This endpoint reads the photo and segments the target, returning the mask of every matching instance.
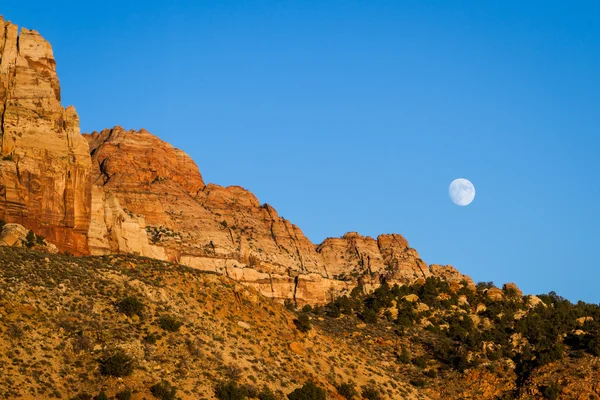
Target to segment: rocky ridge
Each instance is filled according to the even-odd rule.
[[[80,135],[78,117],[73,107],[63,108],[60,104],[60,88],[51,47],[39,34],[0,20],[4,28],[0,42],[0,85],[2,156],[0,163],[0,219],[24,225],[62,250],[75,254],[94,254],[129,253],[188,265],[194,268],[222,273],[256,289],[268,297],[293,300],[298,304],[320,304],[329,301],[331,296],[347,293],[360,282],[368,292],[386,281],[390,283],[408,283],[431,276],[439,276],[458,282],[469,279],[451,267],[429,267],[401,235],[381,235],[375,239],[352,233],[314,245],[296,225],[281,217],[273,207],[262,203],[250,192],[238,186],[225,187],[205,183],[196,164],[188,155],[144,130],[130,131],[117,127],[86,135]]]

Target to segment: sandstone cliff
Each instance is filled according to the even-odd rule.
[[[77,254],[93,254],[130,253],[163,260],[174,261],[199,269],[222,273],[259,290],[264,295],[282,300],[293,299],[299,304],[328,302],[332,296],[347,293],[360,282],[368,292],[384,282],[407,283],[434,275],[459,281],[466,278],[453,269],[430,269],[401,235],[381,235],[376,239],[349,233],[340,238],[329,238],[316,247],[296,225],[281,217],[273,207],[262,203],[250,192],[238,186],[225,187],[205,183],[195,163],[188,155],[144,130],[130,131],[117,127],[81,136],[78,117],[73,107],[63,109],[60,103],[60,88],[51,47],[37,32],[23,29],[19,35],[17,26],[0,19],[3,30],[0,37],[0,110],[1,116],[0,219],[21,224],[42,236],[62,250]]]
[[[378,286],[384,279],[390,283],[405,283],[433,275],[429,268],[401,235],[381,235],[376,239],[349,232],[341,238],[330,238],[318,246],[313,245],[297,226],[279,216],[276,210],[267,204],[262,205],[252,193],[240,187],[223,187],[205,183],[196,165],[187,154],[162,141],[145,130],[137,132],[117,127],[85,136],[89,142],[93,163],[92,217],[89,234],[90,249],[93,254],[130,253],[181,263],[199,269],[223,273],[243,283],[254,286],[267,296],[282,299],[294,299],[299,303],[325,303],[334,294],[347,293],[360,281],[368,290]],[[447,271],[435,270],[434,275],[448,275]],[[455,270],[451,271],[459,279],[465,279]]]
[[[60,103],[60,88],[51,46],[37,32],[23,29],[18,33],[18,27],[0,17],[0,138],[1,142],[0,179],[0,217],[8,222],[17,222],[43,236],[63,250],[78,254],[88,253],[86,236],[89,227],[91,190],[89,180],[91,161],[87,144],[80,134],[78,115],[73,107],[63,108]]]

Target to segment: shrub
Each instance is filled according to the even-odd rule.
[[[167,331],[174,332],[178,331],[179,329],[183,324],[183,323],[176,318],[176,317],[168,315],[163,315],[165,316],[161,316],[158,320],[158,325],[163,329]]]
[[[92,339],[89,337],[82,334],[79,334],[72,338],[72,342],[71,342],[73,350],[75,353],[79,353],[83,351],[88,351],[92,349]]]
[[[143,313],[144,305],[137,297],[133,296],[127,296],[119,301],[116,305],[118,311],[130,317],[137,315],[141,317]]]
[[[245,400],[247,397],[247,392],[244,387],[239,387],[236,382],[231,381],[219,383],[215,388],[215,397],[220,400]]]
[[[119,350],[111,354],[108,354],[100,359],[100,373],[105,376],[122,377],[131,375],[135,367],[135,363],[132,357],[128,356],[124,351]]]
[[[292,311],[296,310],[296,306],[294,302],[293,301],[289,299],[285,299],[284,301],[284,305],[288,310]]]
[[[75,396],[70,399],[72,400],[92,400],[92,396],[90,394],[83,392],[84,393],[80,393]]]
[[[378,318],[377,312],[371,309],[366,308],[361,315],[361,318],[364,322],[369,323],[376,323]]]
[[[312,381],[308,381],[301,387],[296,389],[288,395],[288,400],[326,400],[326,391],[323,389],[315,385]]]
[[[419,368],[422,369],[426,368],[427,364],[427,362],[425,358],[421,356],[420,357],[416,357],[412,359],[412,363]]]
[[[106,395],[104,391],[103,391],[92,399],[97,400],[109,400],[108,396]]]
[[[600,336],[598,336],[593,338],[588,342],[586,347],[589,352],[593,355],[596,356],[600,356]]]
[[[303,313],[298,316],[298,318],[294,320],[294,324],[295,324],[298,330],[305,333],[311,330],[311,323],[309,318],[307,314]]]
[[[426,381],[422,378],[416,378],[409,381],[410,384],[416,387],[418,387],[422,388],[426,386]]]
[[[411,362],[410,354],[406,348],[407,347],[402,346],[402,348],[401,353],[397,355],[397,359],[400,363],[407,364]]]
[[[242,372],[243,372],[241,368],[234,364],[231,364],[226,367],[225,371],[225,375],[228,380],[232,382],[236,382],[240,380],[242,376]]]
[[[544,397],[544,399],[552,400],[556,400],[560,397],[561,391],[560,385],[558,383],[554,382],[553,383],[547,386],[542,386],[540,387],[540,391]]]
[[[144,341],[149,344],[156,344],[158,338],[154,333],[150,333],[144,337]]]
[[[364,387],[362,392],[362,396],[364,399],[371,400],[383,400],[383,398],[379,391],[373,387],[368,386],[370,387]]]
[[[30,230],[26,236],[26,246],[29,248],[33,247],[35,244],[36,240],[36,236],[33,231]]]
[[[312,306],[309,304],[306,305],[302,308],[302,312],[307,313],[311,312],[312,310]]]
[[[130,389],[126,389],[122,391],[117,393],[114,397],[118,400],[130,400],[132,396],[132,393]]]
[[[425,370],[424,375],[431,378],[435,378],[437,377],[437,373],[435,369],[430,369],[426,371]]]
[[[151,387],[150,391],[155,398],[162,400],[175,400],[175,397],[177,389],[168,382],[166,381],[160,381]]]
[[[265,384],[261,390],[257,397],[258,397],[259,400],[277,400],[277,398],[270,388],[268,388]]]
[[[358,393],[355,387],[354,383],[350,381],[346,383],[342,383],[336,387],[338,393],[345,398],[349,400],[356,399],[354,398],[358,397]]]

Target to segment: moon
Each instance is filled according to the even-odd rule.
[[[475,195],[475,188],[473,184],[468,180],[463,178],[458,178],[451,182],[449,189],[449,195],[451,200],[457,205],[462,206],[466,206],[470,204],[474,199]]]

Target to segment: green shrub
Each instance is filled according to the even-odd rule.
[[[284,305],[288,310],[292,311],[296,310],[296,306],[294,302],[293,301],[289,299],[285,299],[284,301]]]
[[[175,332],[179,330],[179,328],[184,324],[175,317],[170,315],[163,315],[165,316],[161,316],[158,320],[158,325],[163,329],[170,332]]]
[[[26,246],[29,248],[33,247],[35,245],[36,241],[36,236],[34,232],[30,230],[26,236]]]
[[[402,346],[402,349],[400,354],[397,354],[397,361],[403,364],[409,364],[411,361],[410,355],[406,347]]]
[[[119,350],[111,354],[108,354],[100,359],[100,373],[105,376],[122,377],[131,375],[135,367],[135,363],[132,357],[128,356],[124,351]]]
[[[117,393],[115,396],[116,400],[130,400],[132,396],[132,393],[130,389],[126,389],[122,391]]]
[[[270,388],[269,388],[265,385],[264,385],[257,397],[258,397],[259,400],[277,400],[277,398]]]
[[[596,356],[600,356],[600,335],[589,340],[587,344],[586,348],[592,355]]]
[[[326,391],[323,389],[315,385],[312,381],[308,381],[300,388],[296,389],[288,395],[288,400],[326,400]]]
[[[437,377],[437,373],[435,369],[430,369],[426,371],[425,370],[424,375],[431,378],[435,378]]]
[[[370,309],[367,308],[362,312],[361,317],[362,320],[367,323],[376,323],[378,319],[377,311]]]
[[[561,389],[559,384],[555,382],[554,382],[549,385],[540,387],[540,391],[544,397],[544,399],[551,400],[555,400],[559,399],[561,393]]]
[[[427,364],[427,362],[425,358],[421,356],[420,357],[416,357],[412,359],[412,364],[416,366],[421,369],[422,369],[426,368]]]
[[[426,386],[426,381],[422,378],[414,378],[416,379],[412,379],[408,382],[413,386],[422,388]]]
[[[103,391],[92,399],[97,400],[109,400],[108,396],[106,395],[104,391]]]
[[[371,400],[383,400],[383,398],[379,391],[373,387],[371,386],[367,386],[369,387],[364,387],[362,391],[362,396],[364,399]]]
[[[91,395],[87,393],[83,392],[84,393],[80,393],[75,396],[70,399],[72,400],[91,400],[93,399]]]
[[[144,337],[144,341],[149,344],[156,344],[158,338],[154,333],[150,333],[145,336]]]
[[[298,330],[305,333],[311,330],[311,323],[309,318],[307,314],[303,313],[298,316],[298,318],[294,320],[294,324],[295,324]]]
[[[309,304],[306,305],[302,308],[302,312],[307,313],[311,312],[312,310],[312,306]]]
[[[355,387],[354,383],[350,381],[346,383],[342,383],[336,387],[338,393],[345,398],[349,400],[352,400],[358,397],[358,393]]]
[[[150,391],[154,397],[160,400],[175,400],[176,396],[177,389],[168,382],[166,381],[160,381],[151,387]]]
[[[135,315],[142,316],[144,308],[144,304],[135,296],[127,296],[116,303],[117,310],[121,313],[131,317]]]
[[[237,385],[238,384],[232,381],[226,382],[220,382],[215,388],[215,397],[220,400],[244,400],[248,397],[246,389]]]

